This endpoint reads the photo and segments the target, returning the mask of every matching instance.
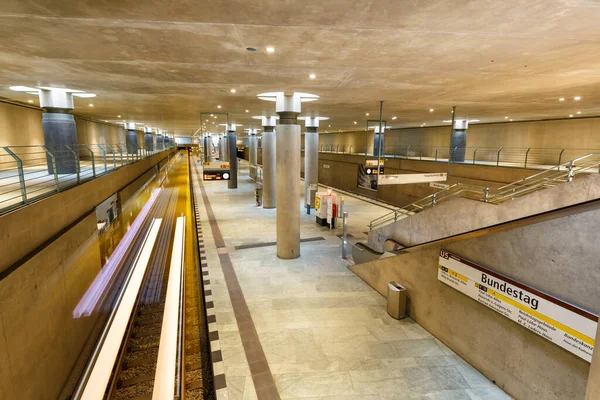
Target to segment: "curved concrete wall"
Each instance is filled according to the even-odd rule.
[[[596,313],[600,312],[600,276],[597,272],[600,248],[597,244],[597,227],[600,222],[600,209],[596,209],[524,226],[515,227],[478,237],[446,240],[401,255],[350,267],[359,277],[386,297],[388,281],[396,280],[408,289],[410,316],[417,322],[504,390],[517,399],[576,400],[584,398],[589,369],[589,363],[439,281],[437,277],[440,249],[445,249],[486,267]]]

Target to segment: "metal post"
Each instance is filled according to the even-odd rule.
[[[497,155],[497,166],[499,166],[499,164],[500,154],[503,148],[502,147],[498,150]]]
[[[101,150],[103,153],[103,158],[104,168],[105,174],[107,171],[106,154],[106,150],[101,146],[98,146]]]
[[[114,151],[114,148],[109,144],[107,144],[108,148],[110,148],[113,156],[113,162],[114,170],[116,170],[117,169],[116,164],[116,155]]]
[[[560,167],[563,153],[565,149],[562,149],[559,155],[559,157],[557,169],[560,170]]]
[[[410,144],[408,147],[407,145],[406,155],[405,155],[406,157],[404,158],[408,159],[409,157],[410,146],[411,148]]]
[[[76,168],[77,182],[79,185],[80,181],[80,164],[78,155],[71,147],[67,145],[66,148],[72,152],[75,159],[76,164]]]
[[[382,127],[383,129],[382,119],[383,101],[380,101],[379,130],[378,152],[377,174],[377,181],[379,182],[381,167],[380,169],[381,161],[381,152],[383,137],[383,132]],[[368,135],[368,128],[367,130],[367,137]],[[378,189],[379,185],[377,185]]]
[[[343,212],[343,238],[342,253],[342,257],[343,259],[347,259],[347,224],[348,212]]]
[[[96,176],[95,169],[95,163],[94,154],[88,145],[84,144],[83,146],[90,152],[92,165],[92,176],[94,177]]]
[[[487,202],[488,201],[489,189],[490,188],[486,187],[484,189],[484,202]]]
[[[476,147],[473,154],[473,162],[471,163],[476,164],[476,153],[478,149],[478,147]]]
[[[432,199],[432,207],[435,207],[437,205],[436,194],[437,193],[434,193]]]
[[[528,148],[526,154],[525,159],[524,168],[527,168],[528,155],[531,149],[532,148]]]
[[[455,117],[456,106],[453,106],[452,109],[451,128],[451,134],[448,149],[449,149],[448,160],[448,172],[447,176],[450,176],[450,170],[451,156],[450,152],[452,148],[451,146],[452,144],[452,137],[454,129]]]
[[[27,203],[27,199],[25,181],[22,160],[11,151],[8,147],[4,147],[4,150],[16,161],[17,165],[21,193],[22,201],[23,205]]]
[[[59,185],[59,181],[57,171],[55,156],[49,151],[47,149],[45,146],[41,146],[47,154],[51,156],[52,162],[53,172],[55,184],[55,189],[58,193],[60,189]]]
[[[125,165],[123,163],[123,159],[122,148],[118,145],[117,145],[120,151],[121,166]]]
[[[437,163],[438,159],[438,149],[440,148],[436,147],[435,152],[435,160]]]

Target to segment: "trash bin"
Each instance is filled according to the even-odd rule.
[[[392,281],[388,283],[387,300],[387,311],[390,316],[395,319],[401,319],[405,317],[406,311],[406,301],[407,293],[406,288],[401,285],[396,281]]]

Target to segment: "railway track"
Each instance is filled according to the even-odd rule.
[[[168,353],[161,341],[166,335],[164,331],[173,332],[172,325],[177,325],[174,330],[177,336],[177,348],[174,399],[213,399],[215,394],[211,389],[211,376],[207,339],[203,309],[197,239],[196,235],[184,232],[195,232],[194,218],[185,219],[183,210],[191,210],[189,190],[189,166],[180,161],[174,177],[166,179],[171,186],[161,190],[123,259],[123,268],[115,274],[114,283],[121,291],[112,291],[104,305],[120,305],[121,297],[114,292],[124,292],[128,277],[144,248],[146,241],[154,223],[159,222],[160,226],[150,246],[151,251],[143,278],[116,358],[104,396],[96,397],[86,396],[87,391],[84,382],[72,398],[93,398],[146,400],[159,398],[156,393],[162,381],[155,382],[161,375],[165,365],[161,364],[161,353]],[[97,354],[82,382],[88,381],[99,358]],[[181,288],[172,293],[169,289],[174,276]],[[176,314],[173,318],[173,307],[165,309],[170,295],[172,304],[177,304]],[[163,322],[171,315],[170,323]],[[178,231],[180,240],[176,242]]]

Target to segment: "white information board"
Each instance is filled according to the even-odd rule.
[[[378,185],[385,185],[408,184],[421,183],[434,182],[447,181],[447,173],[425,173],[423,174],[407,174],[387,175],[383,175],[379,176]]]
[[[439,280],[508,318],[587,361],[591,362],[598,320],[598,316],[505,276],[482,267],[445,250],[441,250],[439,260],[438,276]]]
[[[430,187],[441,189],[447,189],[451,186],[447,184],[437,183],[431,182],[430,185]]]

